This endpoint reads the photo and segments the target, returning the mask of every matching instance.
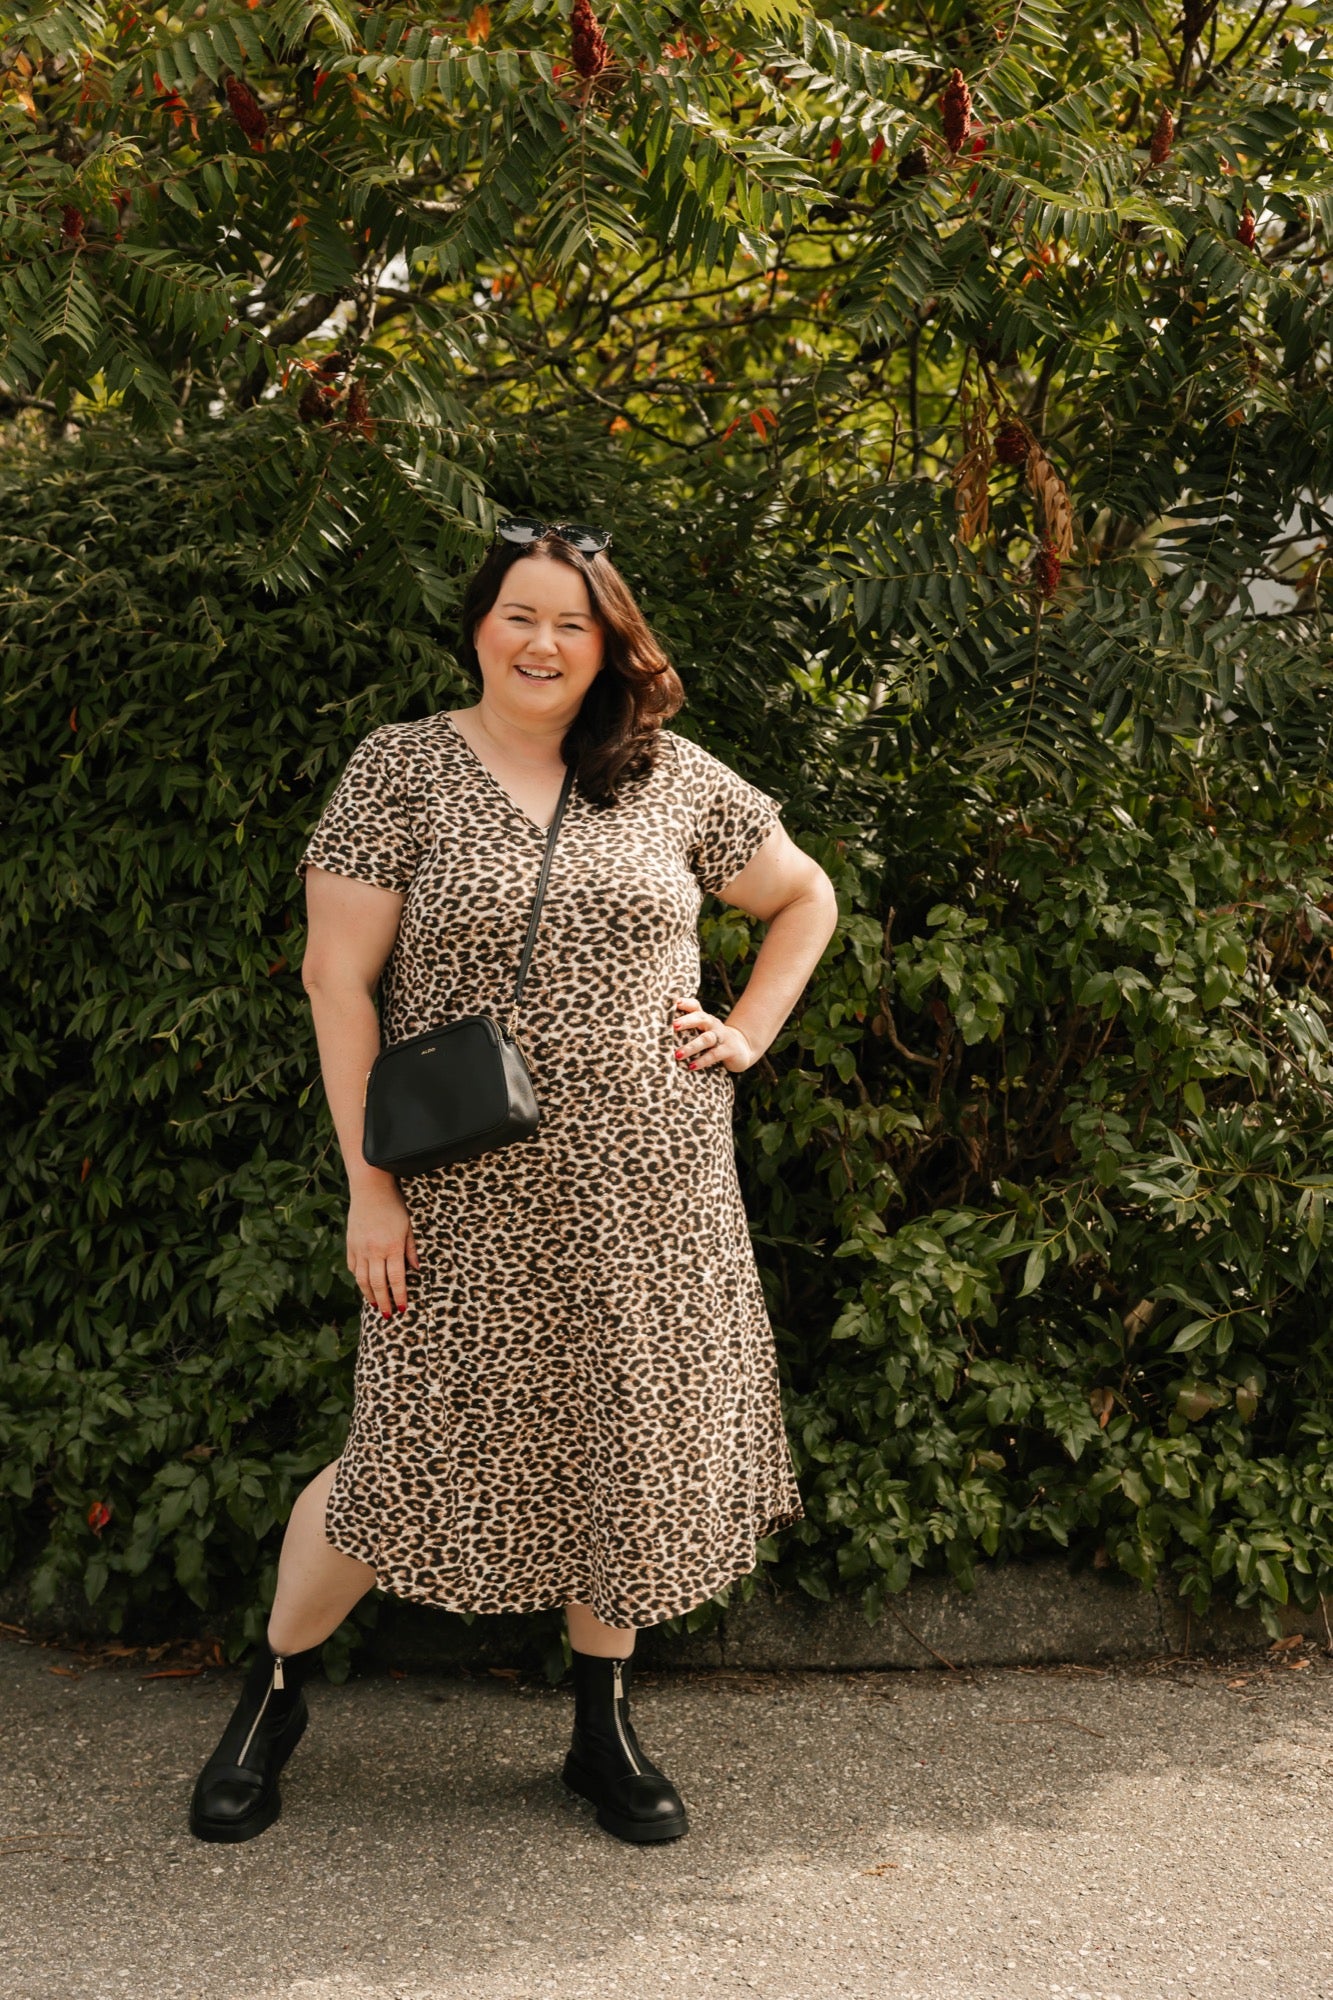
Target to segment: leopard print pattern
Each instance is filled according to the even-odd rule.
[[[736,1079],[720,1064],[693,1071],[674,1059],[673,1003],[699,991],[701,898],[733,880],[779,822],[779,804],[688,738],[664,728],[656,768],[602,809],[572,790],[557,842],[517,1025],[541,1111],[533,1137],[400,1182],[421,1265],[408,1273],[408,1310],[388,1317],[363,1302],[352,1419],[325,1517],[331,1544],[373,1567],[385,1591],[461,1612],[531,1611],[578,1600],[607,1624],[638,1629],[682,1614],[756,1567],[756,1540],[803,1517],[782,1411],[775,1347],[737,1178],[733,1133]],[[472,1011],[506,1018],[547,833],[513,802],[447,715],[375,728],[354,750],[299,862],[402,895],[398,934],[379,986],[381,1033],[385,1045]]]

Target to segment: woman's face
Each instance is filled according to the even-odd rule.
[[[520,558],[507,570],[493,607],[474,627],[474,641],[488,702],[505,715],[565,723],[572,719],[603,662],[603,632],[592,612],[585,581],[575,569],[561,562],[540,556]]]

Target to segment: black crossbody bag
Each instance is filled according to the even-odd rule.
[[[570,764],[550,827],[508,1017],[504,1027],[489,1013],[467,1015],[382,1049],[368,1074],[364,1102],[363,1155],[368,1164],[402,1177],[426,1172],[531,1137],[539,1125],[539,1106],[524,1054],[514,1038],[519,1003],[534,944],[555,842],[576,773]]]

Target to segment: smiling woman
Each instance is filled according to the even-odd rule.
[[[611,805],[620,786],[651,767],[661,726],[685,704],[684,688],[619,572],[604,553],[584,554],[553,530],[523,546],[498,540],[470,582],[460,607],[459,662],[478,686],[480,697],[462,731],[479,751],[489,730],[486,761],[505,776],[514,763],[545,771],[552,805],[566,763],[576,764],[580,794],[595,804]],[[553,726],[560,743],[554,755]]]
[[[550,715],[573,701],[580,705],[604,665],[605,641],[582,574],[567,563],[547,555],[526,555],[507,569],[491,608],[470,624],[472,651],[485,687],[485,698],[476,708],[452,715],[453,722],[484,764],[528,815],[544,826],[552,816],[565,765],[552,772]]]
[[[670,1840],[688,1829],[680,1794],[637,1743],[625,1692],[636,1631],[689,1610],[754,1567],[757,1540],[803,1516],[782,1414],[775,1350],[735,1172],[732,1077],[755,1063],[792,1009],[836,924],[836,900],[826,875],[784,832],[778,802],[664,722],[683,704],[683,688],[610,560],[547,533],[526,549],[497,545],[464,595],[461,657],[481,686],[475,706],[376,729],[355,749],[298,865],[306,881],[310,936],[304,966],[327,1093],[350,1185],[346,1259],[364,1299],[354,1412],[343,1455],[302,1493],[287,1531],[270,1623],[236,1714],[196,1788],[194,1830],[207,1839],[246,1839],[277,1813],[276,1773],[305,1725],[299,1686],[323,1641],[370,1586],[463,1612],[566,1610],[574,1666],[575,1728],[562,1777],[624,1841]],[[399,1180],[363,1156],[365,1077],[379,1049],[509,1000],[557,796],[571,767],[576,777],[556,839],[517,1031],[535,1083],[540,1119],[529,1138]],[[769,923],[746,989],[725,1021],[700,1009],[698,913],[708,891]]]

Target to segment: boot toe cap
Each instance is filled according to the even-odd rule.
[[[276,1783],[265,1782],[264,1773],[239,1766],[214,1768],[202,1773],[192,1796],[190,1815],[191,1828],[196,1834],[218,1838],[238,1837],[251,1829],[259,1830],[276,1816],[277,1802]]]
[[[683,1801],[673,1785],[665,1777],[653,1778],[644,1775],[631,1778],[626,1784],[618,1803],[623,1811],[633,1818],[648,1824],[675,1820],[684,1813]]]
[[[261,1774],[238,1770],[234,1774],[220,1775],[214,1774],[209,1783],[198,1786],[194,1799],[195,1807],[203,1816],[217,1820],[240,1821],[252,1813],[263,1793],[264,1787]]]

